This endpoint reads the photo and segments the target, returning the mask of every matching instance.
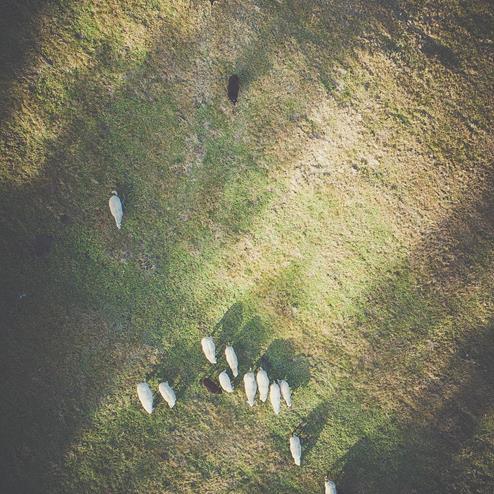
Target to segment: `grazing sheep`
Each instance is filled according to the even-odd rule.
[[[221,388],[216,382],[211,379],[207,377],[203,379],[202,379],[201,383],[205,386],[208,391],[214,394],[219,394],[223,393]]]
[[[288,407],[292,407],[291,392],[290,388],[288,384],[285,380],[280,380],[282,381],[278,381],[281,391],[282,396],[286,403]]]
[[[234,389],[231,383],[231,381],[226,371],[226,370],[222,372],[221,372],[219,376],[219,380],[220,384],[224,391],[230,393],[234,391]]]
[[[280,412],[281,405],[280,400],[280,390],[279,385],[275,382],[273,382],[270,386],[270,401],[275,414],[278,415]]]
[[[255,402],[255,398],[257,387],[255,376],[253,372],[249,372],[244,375],[244,385],[248,404],[252,407]]]
[[[225,349],[225,355],[227,362],[229,366],[232,371],[234,377],[238,377],[238,360],[235,352],[232,346],[228,345]]]
[[[336,486],[334,482],[326,479],[325,484],[325,494],[337,494]]]
[[[141,383],[137,384],[137,391],[139,399],[142,405],[147,412],[151,414],[153,410],[153,395],[151,390],[149,386],[145,381]]]
[[[230,76],[228,84],[228,97],[233,104],[236,104],[238,99],[239,89],[239,85],[240,81],[238,75],[234,74],[234,75]]]
[[[293,434],[290,438],[290,451],[296,465],[299,466],[301,465],[301,443],[299,437]]]
[[[269,391],[269,379],[267,374],[265,370],[261,367],[258,371],[256,376],[257,384],[259,389],[260,399],[264,403],[267,399]]]
[[[166,401],[170,408],[173,408],[176,402],[176,396],[174,391],[167,382],[163,382],[159,384],[159,391],[164,399]]]
[[[212,337],[205,337],[201,339],[201,344],[203,352],[210,363],[215,364],[217,363],[215,352],[215,345],[213,340]]]
[[[120,229],[123,216],[123,212],[122,205],[121,201],[116,191],[112,191],[112,195],[109,200],[109,205],[111,213],[115,220],[117,228]]]

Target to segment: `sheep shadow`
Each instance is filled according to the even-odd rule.
[[[306,357],[297,355],[293,340],[287,339],[274,339],[271,343],[263,356],[259,359],[258,364],[266,370],[271,379],[283,379],[287,381],[292,389],[307,385],[310,379],[310,366],[309,361]]]
[[[288,438],[293,434],[297,435],[301,440],[303,457],[307,456],[316,445],[327,422],[332,409],[331,404],[329,400],[324,400],[317,405],[307,416],[300,421],[298,425],[285,434],[273,433],[271,437],[277,448],[289,455]]]
[[[259,355],[271,333],[270,329],[260,316],[255,314],[246,317],[247,310],[242,302],[236,302],[228,309],[210,333],[216,343],[216,350],[217,364],[209,364],[202,352],[200,340],[194,336],[186,340],[180,339],[166,351],[166,356],[145,377],[150,380],[167,380],[174,389],[178,398],[182,398],[189,387],[194,384],[202,383],[207,378],[217,383],[219,373],[223,370],[229,368],[225,357],[224,350],[227,345],[232,345],[236,352],[239,364],[239,376],[231,380],[237,383],[250,368],[254,368],[259,359]]]
[[[214,337],[219,340],[220,346],[225,346],[232,343],[238,336],[242,328],[245,313],[244,304],[240,302],[236,302],[228,309],[214,328],[211,334]]]
[[[205,377],[205,363],[200,346],[194,341],[179,341],[169,349],[164,357],[146,376],[146,380],[151,380],[168,381],[174,390],[178,399],[182,399],[190,385],[199,377]],[[186,361],[187,365],[183,365]]]
[[[135,194],[135,186],[132,182],[130,178],[124,177],[115,183],[115,190],[118,194],[122,202],[123,207],[125,212],[129,213],[129,207],[136,201],[134,200]]]
[[[229,367],[224,352],[226,345],[233,345],[237,356],[239,372],[237,377],[230,376],[235,386],[239,385],[244,374],[261,366],[266,370],[271,379],[285,379],[293,389],[307,385],[310,379],[309,361],[306,357],[297,355],[294,342],[287,339],[274,339],[263,353],[272,332],[270,326],[254,311],[249,310],[243,302],[235,302],[225,313],[210,333],[216,343],[217,364],[210,364],[203,355],[199,338],[195,335],[180,338],[171,346],[158,364],[154,366],[146,376],[146,381],[168,381],[177,395],[177,399],[182,400],[190,387],[198,385],[207,389],[211,393],[215,393],[209,388],[218,383],[218,374]]]
[[[246,306],[242,302],[237,302],[230,307],[211,333],[217,344],[216,351],[217,349],[218,366],[223,367],[227,365],[224,355],[224,350],[227,345],[233,345],[239,363],[239,377],[250,369],[254,369],[257,366],[262,349],[268,340],[271,333],[270,327],[257,313],[250,314]]]
[[[213,330],[212,335],[217,343],[216,348],[219,366],[227,365],[224,356],[225,345],[233,345],[239,361],[239,376],[251,369],[262,367],[267,371],[271,379],[285,379],[293,389],[307,385],[310,379],[310,368],[309,361],[306,357],[297,355],[294,342],[287,339],[274,339],[263,353],[263,349],[268,341],[272,332],[266,322],[257,313],[248,317],[248,312],[244,304],[237,302],[231,306]]]
[[[245,317],[247,311],[242,303],[235,303],[228,310],[213,330],[212,335],[216,342],[217,365],[208,367],[208,373],[202,373],[200,377],[216,378],[220,371],[228,367],[224,354],[225,345],[232,345],[236,352],[239,364],[239,376],[232,381],[239,381],[246,372],[263,366],[271,379],[285,379],[292,389],[307,385],[310,379],[310,366],[307,357],[297,356],[294,341],[284,339],[277,339],[271,342],[263,354],[263,350],[271,334],[271,330],[267,324],[259,315],[255,314],[250,317]]]
[[[315,407],[307,416],[295,429],[293,433],[299,436],[302,442],[304,455],[308,455],[317,443],[322,432],[327,422],[332,409],[330,400],[324,400]]]

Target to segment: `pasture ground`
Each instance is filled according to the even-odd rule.
[[[489,0],[382,0],[219,0],[211,10],[207,0],[101,0],[15,1],[5,1],[0,19],[1,73],[0,153],[1,397],[2,493],[320,493],[325,475],[335,479],[342,494],[494,493],[494,239],[493,166],[494,11]],[[275,418],[266,404],[249,409],[240,390],[229,396],[209,394],[199,381],[224,369],[224,359],[213,369],[201,353],[199,340],[212,333],[221,347],[230,342],[237,348],[242,373],[261,363],[275,379],[285,377],[293,385],[294,407]],[[138,404],[134,385],[145,378],[154,388],[165,378],[177,389],[178,405],[169,411],[160,399],[151,417]],[[122,231],[117,231],[107,208],[111,190],[119,190],[125,209]],[[303,442],[302,467],[292,465],[287,437],[296,428]],[[228,77],[235,72],[241,77],[240,100],[234,110],[225,96]]]

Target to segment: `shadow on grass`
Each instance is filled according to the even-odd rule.
[[[20,106],[20,101],[16,101],[11,93],[14,82],[19,80],[28,70],[32,60],[40,55],[39,24],[39,14],[50,0],[3,0],[0,6],[0,94],[7,100],[0,107],[0,125],[7,121],[11,113]],[[48,59],[45,63],[50,63]]]
[[[187,389],[193,384],[197,384],[207,377],[218,383],[218,376],[221,371],[227,369],[234,383],[242,382],[243,375],[250,369],[255,369],[255,363],[273,332],[258,314],[250,316],[244,321],[244,316],[248,314],[243,303],[237,302],[230,307],[219,322],[210,333],[215,342],[216,350],[217,364],[210,364],[206,359],[201,348],[200,338],[194,338],[190,340],[180,340],[166,352],[166,357],[147,375],[150,377],[169,380],[176,391],[178,397],[182,397]],[[225,347],[229,344],[233,345],[238,359],[239,367],[239,374],[237,378],[232,377],[224,353]]]
[[[186,336],[166,351],[166,356],[147,374],[146,379],[167,380],[173,387],[179,399],[183,397],[190,386],[199,383],[206,377],[218,383],[218,376],[221,371],[226,369],[237,386],[242,383],[243,375],[250,370],[256,371],[261,365],[267,372],[270,380],[286,379],[292,389],[308,385],[310,378],[310,370],[309,361],[306,357],[297,355],[293,340],[274,339],[265,350],[267,344],[272,338],[273,330],[259,315],[251,314],[251,310],[241,302],[236,302],[227,311],[210,334],[215,340],[217,364],[210,364],[206,359],[201,348],[200,339],[190,339]],[[223,351],[228,344],[233,346],[238,359],[239,374],[237,378],[232,377]]]
[[[394,393],[395,405],[402,412],[395,414],[383,427],[363,435],[344,457],[329,469],[338,480],[338,491],[343,494],[392,493],[416,494],[428,492],[441,493],[491,492],[494,488],[494,475],[489,455],[494,449],[490,421],[494,412],[494,324],[491,316],[494,246],[494,203],[492,199],[493,169],[486,168],[478,196],[464,202],[444,221],[438,224],[411,256],[407,264],[396,270],[394,280],[387,285],[376,286],[367,299],[357,326],[371,345],[355,370],[354,377],[361,387],[369,390],[369,396]],[[322,403],[305,419],[309,441],[308,453],[314,445],[310,443],[313,429],[316,438],[331,412],[329,403]],[[450,335],[451,341],[434,342],[439,335],[434,330],[443,325],[457,327]],[[447,364],[431,377],[428,368],[437,364],[436,359],[444,360]],[[440,345],[443,352],[440,357],[434,356]]]
[[[492,320],[486,327],[477,328],[452,358],[453,364],[444,373],[444,381],[453,381],[444,385],[440,383],[430,385],[422,395],[411,418],[403,423],[390,424],[388,429],[380,430],[369,436],[362,437],[341,460],[342,472],[338,482],[342,494],[391,493],[400,492],[406,494],[429,492],[440,493],[491,492],[494,486],[493,464],[488,462],[488,451],[492,451],[493,446],[487,422],[494,411],[494,324]],[[463,381],[458,384],[454,382],[459,377]]]
[[[387,283],[377,281],[364,299],[354,329],[367,340],[368,346],[350,374],[330,398],[322,401],[292,430],[302,438],[303,456],[319,454],[333,459],[320,476],[328,475],[337,481],[338,492],[345,494],[401,493],[405,494],[490,492],[494,490],[492,420],[494,409],[494,323],[492,318],[494,270],[494,202],[491,191],[494,185],[494,170],[488,165],[478,171],[481,178],[476,196],[467,196],[449,216],[431,229],[406,261],[395,269]],[[321,450],[320,437],[330,421],[337,421],[346,434],[350,429],[348,452],[338,458],[337,453]],[[271,435],[276,447],[288,457],[288,431]],[[310,479],[304,492],[318,492],[317,484]],[[386,414],[372,426],[373,412]],[[332,448],[325,438],[324,447]],[[291,471],[279,473],[291,477]],[[279,479],[274,479],[272,485],[276,486]]]
[[[119,372],[121,361],[111,358],[115,343],[123,340],[138,341],[148,312],[178,328],[183,319],[189,322],[194,319],[177,310],[179,301],[194,304],[193,296],[171,278],[185,278],[188,269],[179,270],[169,259],[177,251],[181,234],[192,232],[196,241],[206,230],[210,219],[230,204],[216,201],[237,172],[236,149],[215,176],[206,170],[196,175],[177,177],[173,167],[184,161],[184,138],[160,140],[152,125],[171,135],[177,124],[183,134],[193,131],[193,126],[182,122],[174,98],[164,98],[160,107],[154,99],[148,65],[164,54],[154,52],[139,69],[124,74],[128,82],[112,96],[93,76],[107,67],[108,60],[97,60],[91,73],[79,79],[72,91],[75,106],[70,125],[50,144],[48,164],[40,178],[25,186],[3,185],[1,192],[6,225],[2,233],[2,261],[6,272],[2,289],[8,292],[3,349],[9,356],[1,362],[5,393],[3,418],[10,427],[4,429],[4,444],[12,447],[5,464],[9,469],[8,489],[12,492],[41,489],[42,483],[54,483],[61,470],[64,448],[97,408],[100,398],[113,386],[112,375]],[[242,366],[258,361],[271,333],[265,322],[256,314],[247,316],[241,306],[234,305],[216,330],[222,345],[231,342],[237,347]],[[196,331],[182,339],[176,334],[166,358],[154,370],[156,376],[175,381],[180,397],[194,380],[220,369],[209,366],[202,355]],[[121,250],[139,250],[139,234],[147,230],[146,213],[136,220],[132,213],[140,207],[161,218],[166,207],[178,204],[185,209],[193,204],[188,220],[182,212],[168,211],[159,235],[154,233],[157,254],[163,255],[166,270],[155,275],[139,272],[137,267],[121,259]],[[307,363],[296,355],[290,341],[275,340],[263,358],[275,378],[286,377],[293,386],[302,386],[310,379]],[[239,52],[237,67],[248,85],[271,69],[271,63],[259,60],[249,68],[249,60],[262,46],[261,58],[275,49],[276,37],[265,40],[261,36]],[[117,237],[106,229],[111,224],[106,207],[109,194],[115,185],[121,185],[128,219],[135,222],[135,232]],[[365,18],[344,1],[336,5],[345,12],[345,26],[334,25],[334,37],[341,42],[327,57],[342,56],[363,25]],[[307,28],[314,16],[310,8],[289,2],[301,16],[294,19],[290,32],[303,46],[305,40],[320,41],[325,37]],[[123,327],[118,334],[102,325],[89,342],[83,340],[86,328],[66,323],[84,311],[98,314],[112,321],[111,328]],[[46,262],[34,262],[25,254],[35,234],[53,234],[57,242]],[[106,369],[95,376],[93,367],[84,368],[79,357],[100,341],[105,350],[97,354],[109,362]],[[209,159],[217,148],[226,153],[234,144],[234,129],[218,126],[214,131]],[[228,233],[235,233],[239,222],[245,225],[263,210],[254,205],[245,208],[222,225]],[[327,411],[324,407],[308,417],[308,437],[315,444]],[[19,305],[15,296],[28,285],[32,299],[25,305]],[[269,23],[269,30],[280,31],[285,19],[280,8],[275,23]],[[145,184],[165,183],[158,193],[150,198]],[[307,62],[318,66],[321,53],[306,51]],[[60,212],[74,219],[74,226],[60,224]],[[195,179],[202,185],[191,193],[188,188]],[[212,233],[204,243],[216,250]],[[223,141],[216,135],[229,132],[229,139]],[[111,262],[105,263],[105,249],[111,253]],[[249,153],[245,160],[249,166],[255,161]],[[211,199],[211,184],[218,192]],[[165,92],[174,89],[164,81]],[[307,97],[303,103],[308,108],[312,103]],[[295,372],[285,364],[291,359]],[[282,481],[274,480],[273,486],[282,486]],[[172,114],[160,120],[166,110]],[[170,43],[180,45],[180,38]],[[190,272],[198,267],[191,263]],[[273,142],[281,136],[272,135]],[[175,147],[165,147],[173,141]]]
[[[271,380],[286,380],[293,389],[307,385],[310,379],[310,368],[309,361],[306,357],[297,355],[294,342],[288,339],[275,339],[270,345],[259,361],[259,365],[267,371],[268,375]]]
[[[316,444],[326,424],[328,418],[332,410],[330,400],[325,400],[316,406],[292,432],[294,434],[299,436],[303,445],[303,452],[304,456],[309,454]]]

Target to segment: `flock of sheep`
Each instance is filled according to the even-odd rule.
[[[266,371],[260,367],[256,374],[250,370],[243,377],[245,392],[249,406],[254,406],[257,392],[259,390],[259,399],[265,403],[269,395],[271,405],[275,414],[280,414],[282,397],[288,407],[292,406],[291,390],[286,380],[280,380],[271,383]],[[153,411],[153,394],[151,389],[145,381],[137,384],[138,397],[143,407],[150,415]],[[201,343],[202,350],[207,360],[212,364],[217,364],[216,351],[216,346],[211,336],[202,338]],[[289,441],[290,451],[294,461],[297,466],[301,465],[302,448],[300,439],[297,435],[292,434]],[[173,408],[176,402],[176,395],[168,382],[161,382],[158,387],[159,392],[170,408]],[[225,358],[234,377],[238,377],[238,360],[234,348],[228,344],[225,349]],[[234,388],[227,370],[223,370],[218,377],[221,388],[228,393],[234,392]],[[333,481],[325,480],[325,494],[336,494],[336,488]]]
[[[247,372],[243,378],[247,402],[252,408],[254,404],[257,391],[259,390],[259,399],[265,403],[269,395],[271,405],[275,414],[279,415],[281,408],[281,398],[285,400],[287,406],[291,408],[292,402],[290,386],[285,379],[270,383],[269,377],[264,369],[260,368],[255,375],[252,371]],[[137,393],[142,406],[150,415],[153,411],[153,394],[147,382],[137,383]],[[121,228],[123,213],[122,203],[115,190],[109,200],[110,211],[115,220],[117,228]],[[302,448],[300,438],[293,433],[289,440],[290,452],[297,467],[301,465]],[[215,343],[211,337],[204,337],[201,341],[202,349],[208,361],[213,364],[217,364]],[[159,384],[158,390],[170,408],[173,408],[176,402],[176,394],[167,381]],[[238,359],[232,346],[228,345],[225,349],[226,360],[234,377],[238,377]],[[227,370],[223,370],[218,377],[220,385],[225,392],[230,393],[234,391],[232,383]],[[325,494],[336,494],[336,487],[333,481],[325,479]],[[238,76],[235,82],[238,84]]]

